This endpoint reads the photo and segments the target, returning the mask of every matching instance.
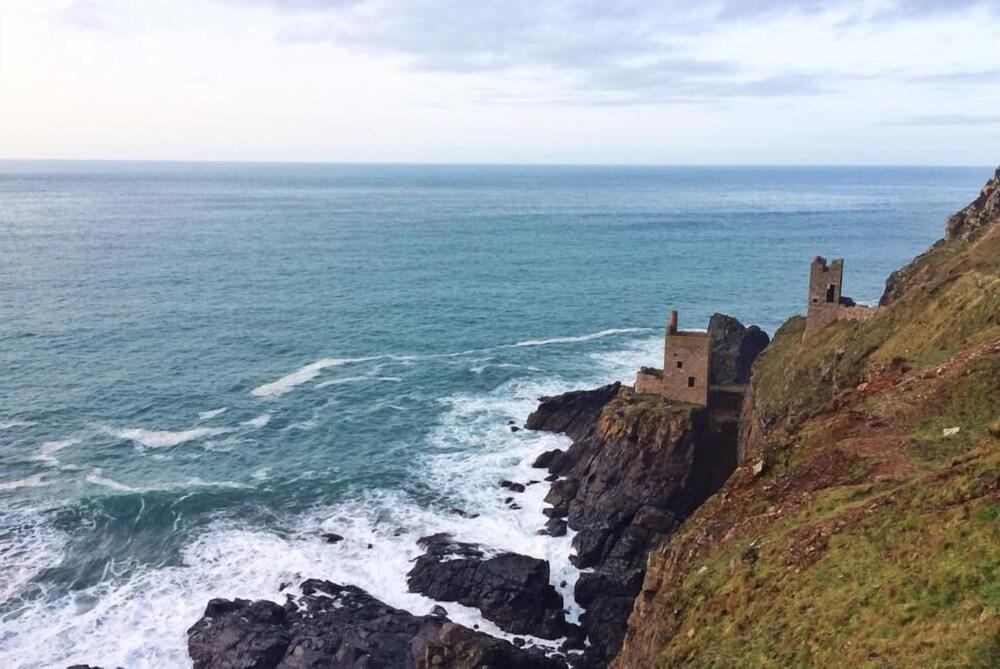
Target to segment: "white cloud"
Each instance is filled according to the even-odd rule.
[[[6,0],[0,15],[0,157],[32,157],[519,162],[864,162],[993,163],[999,147],[986,119],[1000,106],[1000,18],[991,3],[871,0],[738,0],[651,2],[466,2],[459,0],[150,0],[141,4],[119,0]]]

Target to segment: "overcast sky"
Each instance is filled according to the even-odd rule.
[[[0,0],[0,157],[428,162],[784,164],[788,163],[993,164],[1000,162],[1000,0],[716,0],[617,1],[473,0]]]

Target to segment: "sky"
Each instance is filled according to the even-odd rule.
[[[501,0],[0,0],[0,158],[476,163],[707,164],[891,164],[996,165],[1000,160],[1000,0]]]

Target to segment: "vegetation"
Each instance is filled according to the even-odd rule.
[[[836,322],[803,344],[804,318],[790,318],[754,366],[750,408],[743,417],[755,427],[746,433],[746,462],[722,489],[689,519],[674,538],[651,555],[643,592],[633,612],[628,639],[615,666],[706,667],[1000,667],[1000,225],[994,225],[977,238],[939,243],[902,272],[892,300],[876,317],[864,323]]]

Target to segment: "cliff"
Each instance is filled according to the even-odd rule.
[[[1000,223],[1000,169],[974,203],[948,220],[947,237],[889,278],[879,313],[865,323],[835,321],[803,344],[804,317],[787,320],[755,364],[741,416],[740,467],[716,494],[690,516],[673,536],[650,553],[643,583],[631,614],[622,650],[611,665],[619,668],[845,666],[870,667],[1000,667]]]

